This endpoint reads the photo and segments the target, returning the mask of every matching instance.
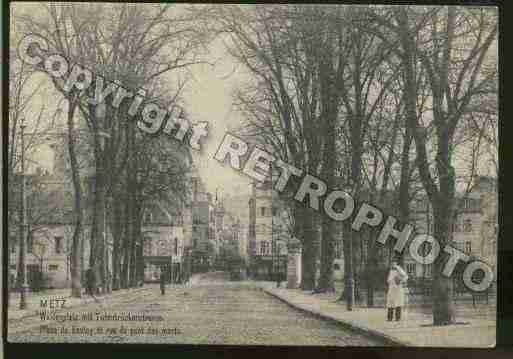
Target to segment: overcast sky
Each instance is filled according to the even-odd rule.
[[[220,164],[214,157],[215,153],[225,134],[231,128],[238,127],[242,120],[236,112],[232,110],[232,91],[242,79],[241,69],[235,64],[227,53],[222,41],[215,41],[211,46],[211,61],[216,65],[212,66],[206,64],[198,65],[191,69],[193,78],[184,94],[187,110],[190,114],[193,122],[205,121],[209,122],[209,133],[201,152],[194,151],[194,161],[209,192],[215,193],[217,187],[223,193],[230,191],[238,194],[249,193],[250,180],[247,176],[240,174],[229,166]]]

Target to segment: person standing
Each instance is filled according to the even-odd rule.
[[[86,271],[86,276],[85,274],[86,280],[86,294],[92,296],[94,296],[95,280],[95,274],[92,268],[88,268]]]
[[[161,294],[164,295],[165,293],[165,281],[166,277],[164,268],[161,268],[160,275],[160,286]]]
[[[396,261],[393,261],[388,276],[387,280],[388,288],[386,299],[387,315],[387,320],[392,322],[394,315],[395,310],[395,320],[398,321],[401,319],[401,314],[402,308],[405,304],[405,295],[404,284],[408,281],[408,276],[404,270],[400,267]]]

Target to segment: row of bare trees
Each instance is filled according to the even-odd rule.
[[[245,119],[245,126],[240,132],[271,151],[278,158],[324,180],[328,187],[346,189],[357,198],[376,203],[405,223],[409,221],[412,202],[417,195],[426,195],[434,211],[434,234],[442,246],[452,241],[451,227],[455,216],[455,196],[456,180],[471,183],[474,175],[483,171],[478,164],[483,157],[483,144],[493,148],[497,134],[497,13],[495,8],[465,7],[303,5],[218,6],[212,9],[215,29],[225,37],[230,54],[244,67],[249,79],[235,94],[238,106]],[[339,230],[335,223],[300,204],[291,202],[295,236],[302,240],[302,289],[332,292],[334,249]],[[347,220],[342,227],[345,285],[343,296],[351,307],[354,296],[353,280],[358,246],[364,239],[367,246],[366,277],[372,277],[377,263],[376,233],[369,231],[353,232]],[[445,257],[441,256],[434,266],[434,294],[433,317],[436,326],[451,323],[454,319],[451,307],[451,281],[441,275]],[[368,281],[367,305],[373,306],[372,283]],[[468,158],[469,151],[473,154],[462,168],[461,159]],[[320,275],[317,281],[317,263],[320,258]],[[496,159],[492,149],[492,161]]]
[[[119,106],[113,106],[114,94],[107,96],[105,103],[97,104],[87,100],[95,97],[95,89],[100,75],[109,82],[102,83],[104,88],[114,81],[133,93],[143,89],[147,98],[163,107],[187,116],[181,108],[181,94],[188,79],[187,68],[198,63],[209,37],[196,23],[198,12],[193,13],[185,6],[134,4],[30,4],[13,11],[11,18],[18,24],[16,31],[20,38],[27,34],[37,34],[45,39],[49,46],[48,52],[61,54],[72,64],[80,64],[95,73],[91,86],[85,90],[64,91],[64,80],[47,77],[54,91],[61,100],[64,116],[66,159],[69,163],[68,180],[73,183],[71,258],[72,296],[81,296],[81,279],[84,266],[83,257],[85,226],[90,226],[88,266],[95,271],[97,292],[109,292],[113,289],[133,287],[142,281],[144,268],[142,260],[143,250],[141,227],[145,206],[155,201],[163,201],[167,206],[179,209],[187,202],[186,178],[192,161],[189,149],[165,136],[157,137],[146,135],[135,128],[140,116],[131,117],[128,113],[130,102],[126,101]],[[107,232],[112,234],[112,256],[108,255]],[[16,116],[10,116],[10,129],[17,128]]]
[[[187,67],[200,62],[201,51],[213,36],[222,37],[231,56],[242,65],[245,82],[235,94],[238,109],[245,119],[242,134],[272,151],[275,157],[325,181],[329,188],[345,189],[361,200],[368,200],[384,208],[404,222],[410,220],[410,208],[417,194],[426,195],[433,209],[435,236],[443,245],[451,241],[455,209],[456,181],[468,182],[467,193],[474,175],[483,171],[479,164],[487,152],[497,172],[497,14],[494,8],[475,7],[371,6],[316,5],[194,6],[103,4],[33,4],[33,10],[15,15],[19,34],[38,33],[46,39],[52,53],[59,53],[135,93],[143,87],[147,95],[166,108],[180,109],[180,96],[187,79]],[[184,176],[191,157],[186,149],[162,138],[145,136],[135,129],[135,120],[130,120],[127,104],[99,106],[86,100],[94,96],[95,82],[88,90],[65,92],[61,81],[53,80],[52,85],[65,103],[68,154],[74,191],[74,228],[72,258],[73,294],[80,295],[80,252],[84,222],[91,222],[89,266],[98,270],[104,292],[111,289],[107,267],[112,268],[112,287],[135,286],[142,275],[141,217],[146,203],[159,199],[178,204],[183,201]],[[334,248],[340,232],[343,242],[345,285],[343,296],[351,309],[358,258],[366,247],[365,276],[373,278],[381,250],[375,244],[373,230],[352,231],[349,222],[339,226],[302,203],[290,202],[294,235],[302,241],[302,289],[322,292],[334,290],[333,274]],[[434,324],[452,323],[451,282],[440,275],[444,260],[443,255],[434,267]],[[89,166],[81,167],[79,159],[84,156],[77,148],[78,128],[85,128],[91,156]],[[113,263],[107,263],[104,235],[106,223],[113,236]],[[82,188],[90,167],[94,169],[92,194]],[[373,286],[367,281],[367,305],[373,306]],[[298,184],[293,181],[285,193],[293,193]]]

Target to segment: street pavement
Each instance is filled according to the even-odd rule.
[[[63,317],[62,322],[51,321],[43,321],[38,317],[24,318],[9,324],[8,338],[10,342],[58,342],[155,343],[250,345],[309,345],[332,346],[385,346],[387,342],[352,331],[337,323],[323,320],[297,310],[261,290],[254,282],[229,282],[225,273],[217,272],[197,277],[191,286],[168,286],[165,295],[161,295],[158,285],[150,285],[141,290],[109,299],[58,311],[62,315],[67,314],[69,319],[75,315],[83,320],[67,320]],[[82,315],[92,313],[119,314],[129,312],[133,315],[161,316],[162,321],[146,321],[86,320]],[[97,328],[103,329],[103,334],[96,333]],[[68,333],[61,333],[63,326]]]

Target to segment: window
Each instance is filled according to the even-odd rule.
[[[277,208],[276,207],[272,207],[272,215],[275,216],[277,215]]]
[[[174,252],[175,256],[178,255],[178,239],[176,238],[174,238]]]
[[[152,243],[151,238],[145,238],[144,241],[144,246],[143,251],[144,249],[144,255],[147,256],[151,256],[152,254]]]
[[[471,247],[472,242],[471,241],[467,241],[466,243],[465,241],[465,252],[466,254],[470,254],[472,250],[472,245]]]
[[[269,242],[267,241],[262,241],[260,245],[260,254],[263,255],[268,255],[270,251]]]
[[[152,221],[152,213],[148,211],[146,213],[145,211],[144,222],[147,223],[151,223]]]
[[[453,225],[453,232],[459,232],[461,231],[461,227],[459,222],[454,222]]]
[[[468,199],[464,199],[463,202],[463,208],[465,209],[469,209],[470,207],[470,199],[466,198]]]
[[[27,246],[27,253],[33,253],[33,246],[34,242],[32,234],[30,234],[28,235]]]
[[[10,264],[10,268],[13,270],[16,270],[16,264],[12,264],[11,266]]]
[[[431,277],[432,275],[432,264],[427,264],[429,265],[425,265],[424,268],[425,271],[424,272],[426,277]]]
[[[55,243],[55,253],[57,254],[61,254],[63,250],[62,246],[63,244],[62,237],[60,236],[56,236],[54,237]]]
[[[472,221],[470,219],[466,219],[464,222],[463,227],[463,231],[468,233],[471,232],[472,232]]]
[[[335,263],[334,262],[333,269],[336,271],[340,270],[340,268],[339,264]]]
[[[416,274],[416,263],[407,263],[406,265],[406,269],[409,276],[415,276]]]
[[[48,270],[50,271],[54,271],[58,270],[59,266],[55,264],[51,264],[48,266]]]
[[[261,207],[261,216],[265,216],[265,211],[266,213],[265,208],[265,207]]]
[[[342,242],[340,241],[336,241],[335,244],[335,258],[337,259],[341,259],[342,257]]]

